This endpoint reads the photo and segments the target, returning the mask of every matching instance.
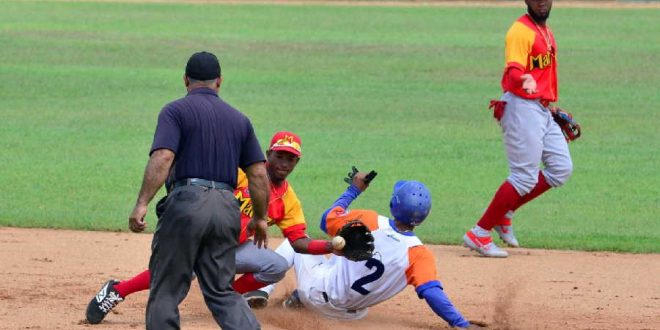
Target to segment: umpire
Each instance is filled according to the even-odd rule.
[[[148,204],[169,176],[168,184],[170,191],[167,198],[158,208],[162,211],[153,238],[149,268],[151,272],[150,292],[146,312],[146,328],[155,330],[180,329],[179,305],[188,293],[194,271],[208,307],[219,325],[224,329],[260,329],[260,325],[243,298],[231,289],[235,272],[235,254],[240,227],[239,206],[233,194],[237,181],[237,167],[242,168],[247,174],[254,210],[250,225],[255,232],[255,245],[267,245],[267,226],[266,217],[269,189],[264,157],[250,121],[247,117],[219,98],[218,93],[222,80],[220,66],[216,56],[207,52],[199,52],[192,55],[188,61],[183,79],[188,92],[186,96],[168,104],[161,110],[141,188],[135,207],[129,217],[129,228],[135,232],[142,232],[146,226],[144,219]]]

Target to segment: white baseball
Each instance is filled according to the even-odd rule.
[[[332,240],[332,245],[335,250],[342,250],[344,247],[346,243],[343,237],[339,236],[335,236]]]

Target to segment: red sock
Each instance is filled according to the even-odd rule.
[[[253,273],[246,273],[236,280],[233,285],[234,290],[238,293],[241,294],[259,289],[267,285],[267,284],[259,281],[255,278]]]
[[[150,289],[150,273],[148,269],[128,280],[122,281],[118,284],[113,287],[119,292],[120,296],[124,298],[133,293]]]
[[[491,230],[504,216],[509,210],[513,209],[514,206],[518,204],[521,197],[512,185],[506,180],[499,188],[495,194],[490,204],[477,224],[482,228],[486,230]]]
[[[540,170],[539,174],[538,181],[535,187],[527,194],[522,197],[519,201],[512,209],[514,211],[526,203],[530,201],[539,196],[551,188],[553,187],[548,184],[542,172]]]

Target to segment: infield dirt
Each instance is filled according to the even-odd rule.
[[[506,259],[482,258],[460,246],[431,246],[437,260],[438,275],[448,295],[467,318],[488,323],[490,329],[660,329],[660,254],[629,254],[523,249],[509,249],[511,256]],[[89,325],[84,322],[86,305],[105,281],[112,278],[126,279],[146,269],[150,253],[151,234],[145,234],[14,228],[0,227],[0,329],[144,329],[144,314],[148,291],[136,293],[120,304],[100,325]],[[295,287],[295,275],[291,270],[273,294],[268,308],[255,312],[265,330],[293,329],[335,330],[360,329],[377,330],[444,329],[449,327],[409,287],[391,300],[371,308],[366,319],[351,322],[329,320],[308,311],[290,311],[279,307],[284,295]],[[195,281],[186,299],[180,306],[182,329],[218,329],[205,304]],[[271,239],[270,247],[275,248],[281,239]]]

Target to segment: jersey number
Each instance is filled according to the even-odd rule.
[[[382,262],[378,260],[373,258],[369,258],[365,264],[367,268],[371,269],[375,267],[375,269],[372,273],[361,278],[357,280],[351,285],[351,289],[352,289],[361,294],[366,295],[371,292],[363,287],[363,286],[367,284],[375,281],[379,279],[384,273],[385,268]]]

